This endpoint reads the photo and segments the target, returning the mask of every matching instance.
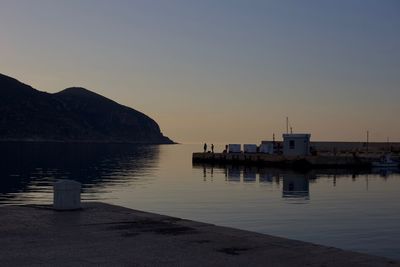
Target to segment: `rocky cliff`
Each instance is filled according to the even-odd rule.
[[[43,141],[88,142],[119,142],[165,144],[174,142],[162,134],[158,125],[155,121],[146,115],[136,110],[119,104],[102,96],[83,88],[69,88],[54,94],[39,91],[10,77],[0,74],[0,140],[21,141]]]

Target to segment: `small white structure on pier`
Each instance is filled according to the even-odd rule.
[[[241,144],[229,144],[228,147],[228,152],[231,153],[240,153],[241,151]]]
[[[283,134],[283,155],[288,156],[306,156],[310,155],[310,140],[311,134]]]
[[[273,142],[270,142],[266,143],[262,143],[260,146],[260,150],[259,148],[260,153],[269,154],[274,154],[274,144]]]
[[[257,145],[253,144],[244,144],[244,153],[257,153]]]
[[[60,180],[54,183],[54,191],[53,208],[57,210],[73,210],[81,208],[81,183],[71,180]]]

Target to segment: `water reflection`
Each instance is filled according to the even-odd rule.
[[[245,167],[243,171],[243,178],[244,182],[255,182],[256,180],[257,168],[251,167]]]
[[[240,166],[230,166],[227,168],[228,180],[228,181],[235,182],[240,182],[241,171],[239,167]],[[205,166],[202,167],[205,168]]]
[[[309,199],[309,176],[304,174],[297,174],[291,173],[293,174],[287,174],[283,175],[283,187],[282,196],[285,198],[298,198]]]
[[[389,177],[389,176],[400,172],[399,171],[398,169],[381,168],[373,168],[372,171],[372,173],[377,174],[382,177],[385,178]]]
[[[310,200],[310,183],[315,182],[316,179],[324,177],[328,177],[332,178],[332,186],[336,186],[338,178],[351,176],[353,181],[356,181],[357,177],[361,176],[366,178],[366,188],[368,191],[368,174],[378,175],[386,180],[390,175],[398,173],[395,170],[373,169],[369,171],[340,169],[318,169],[305,172],[296,172],[292,170],[257,167],[234,165],[193,164],[193,169],[202,169],[204,181],[208,178],[213,178],[215,169],[224,174],[226,182],[245,183],[274,184],[281,185],[282,193],[282,197],[286,199],[301,200]]]
[[[145,177],[149,169],[155,168],[158,162],[159,152],[159,146],[131,145],[109,144],[60,144],[38,143],[0,143],[0,166],[2,177],[0,181],[0,203],[13,203],[17,197],[19,202],[32,202],[28,193],[35,190],[35,197],[40,198],[40,193],[48,193],[51,189],[51,184],[57,179],[72,179],[82,183],[86,199],[93,199],[94,187],[97,194],[111,185],[126,183],[137,177]],[[39,203],[45,199],[38,199]]]

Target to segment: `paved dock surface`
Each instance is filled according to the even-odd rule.
[[[149,213],[101,203],[86,203],[81,211],[53,211],[50,206],[0,206],[0,266],[151,266],[318,266],[322,267],[339,266],[369,266],[373,267],[386,266],[400,266],[399,262],[383,258],[282,238],[251,232]]]

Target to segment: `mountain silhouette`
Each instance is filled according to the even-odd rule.
[[[52,94],[37,90],[28,85],[24,84],[13,78],[0,74],[0,140],[7,141],[47,141],[78,142],[117,142],[138,143],[169,144],[174,142],[162,134],[158,125],[155,121],[146,115],[136,110],[119,104],[100,95],[83,88],[76,87],[68,88],[60,92]]]

